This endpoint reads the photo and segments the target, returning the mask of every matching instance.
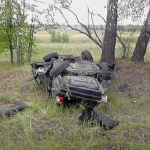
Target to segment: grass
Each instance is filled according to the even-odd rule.
[[[75,107],[67,108],[58,107],[53,99],[48,99],[47,96],[46,89],[41,89],[37,87],[37,85],[33,79],[31,68],[29,64],[26,64],[18,68],[9,64],[8,55],[4,54],[0,56],[1,60],[0,66],[1,70],[0,79],[0,109],[19,102],[23,102],[30,106],[24,111],[10,117],[0,117],[0,150],[42,150],[100,150],[123,150],[127,149],[132,150],[146,150],[150,149],[150,145],[149,141],[150,135],[149,136],[150,128],[150,120],[149,116],[150,112],[149,105],[150,94],[146,93],[145,95],[143,92],[141,97],[130,99],[119,93],[116,88],[118,84],[112,81],[111,89],[108,88],[109,103],[99,105],[96,110],[113,118],[117,118],[120,122],[118,126],[111,130],[105,130],[99,127],[92,127],[88,124],[81,127],[78,126],[78,118],[83,108],[76,109]],[[37,44],[38,50],[33,56],[32,61],[42,61],[42,57],[52,52],[57,52],[60,54],[68,54],[80,55],[82,50],[87,49],[92,53],[94,59],[98,60],[101,52],[97,46],[92,42],[84,43],[53,43],[43,42]],[[127,59],[123,61],[119,61],[119,65],[123,66],[128,69],[132,68],[135,66]],[[40,32],[38,36],[46,40],[50,37],[44,35],[47,33]],[[148,58],[149,52],[149,48],[145,57]],[[75,36],[76,33],[71,33],[70,37]],[[145,64],[149,65],[149,61]],[[140,67],[145,67],[144,65]]]

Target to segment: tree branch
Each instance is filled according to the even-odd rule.
[[[63,13],[59,8],[55,6],[55,7],[60,13],[64,19],[67,24],[67,26],[71,28],[73,30],[75,30],[81,33],[86,35],[88,37],[97,45],[102,49],[102,44],[93,37],[89,29],[89,27],[82,23],[80,21],[76,14],[71,10],[68,8],[64,8],[67,10],[72,13],[75,17],[79,25],[80,24],[82,27],[86,32],[80,30],[70,25],[67,19]]]
[[[100,44],[102,45],[102,42],[99,37],[96,31],[93,19],[93,13],[91,13],[91,17],[93,28],[95,35],[97,38]]]
[[[122,58],[125,58],[126,49],[126,45],[125,44],[117,33],[116,32],[116,36],[123,47],[124,52],[123,53]],[[106,20],[99,14],[94,14],[92,15],[96,15],[99,16],[106,24]]]

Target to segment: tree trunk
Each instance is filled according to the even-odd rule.
[[[34,24],[31,24],[30,29],[30,35],[29,40],[30,38],[29,42],[28,51],[28,62],[31,62],[32,53],[33,43],[34,38],[33,40],[34,36],[33,38],[34,28]]]
[[[22,41],[21,54],[21,64],[24,64],[24,50],[25,36],[25,0],[23,0],[23,4],[22,13],[23,11],[22,18]]]
[[[17,60],[17,65],[20,66],[20,61],[21,63],[20,58],[20,40],[19,29],[19,25],[17,25],[17,46],[16,50]]]
[[[117,33],[116,35],[117,25],[117,4],[118,0],[108,0],[107,9],[107,20],[106,25],[104,38],[103,43],[102,53],[101,58],[101,62],[106,62],[110,65],[114,64],[115,62],[115,51],[116,37]]]
[[[149,40],[150,32],[150,10],[149,10],[146,20],[142,28],[141,32],[139,36],[134,50],[133,55],[131,58],[132,61],[135,62],[144,62],[144,58],[146,51]]]
[[[10,61],[13,65],[14,62],[13,57],[13,43],[11,38],[9,34],[8,36],[7,34],[8,39],[9,43],[10,57]],[[12,27],[10,24],[10,31]],[[8,34],[8,30],[6,30],[6,33]]]
[[[16,49],[17,61],[17,65],[20,66],[20,61],[21,63],[20,56],[20,22],[18,10],[19,9],[17,6],[17,45]]]
[[[9,44],[10,54],[10,60],[12,64],[14,63],[13,60],[13,45],[11,40],[9,40]]]

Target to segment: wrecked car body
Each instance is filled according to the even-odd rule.
[[[107,98],[105,86],[101,84],[104,80],[107,81],[111,78],[111,75],[110,70],[107,64],[107,63],[94,64],[93,62],[93,58],[89,51],[86,50],[81,53],[81,56],[65,55],[58,55],[57,53],[53,53],[49,54],[44,57],[43,58],[44,62],[36,62],[31,64],[34,78],[39,86],[41,86],[46,83],[46,79],[48,79],[47,87],[47,91],[49,95],[49,97],[55,98],[58,105],[65,104],[78,104],[85,103],[91,106],[94,106],[102,102],[107,102]]]

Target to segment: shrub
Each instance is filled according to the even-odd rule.
[[[54,43],[61,43],[59,42],[64,43],[68,43],[69,41],[68,33],[67,32],[63,32],[61,35],[60,32],[51,31],[50,33],[51,35],[51,42]]]
[[[63,38],[61,38],[63,43],[68,43],[69,41],[68,33],[67,32],[63,32],[62,37]]]
[[[57,41],[56,34],[56,32],[55,31],[51,31],[50,35],[51,33],[51,42],[53,43]]]

